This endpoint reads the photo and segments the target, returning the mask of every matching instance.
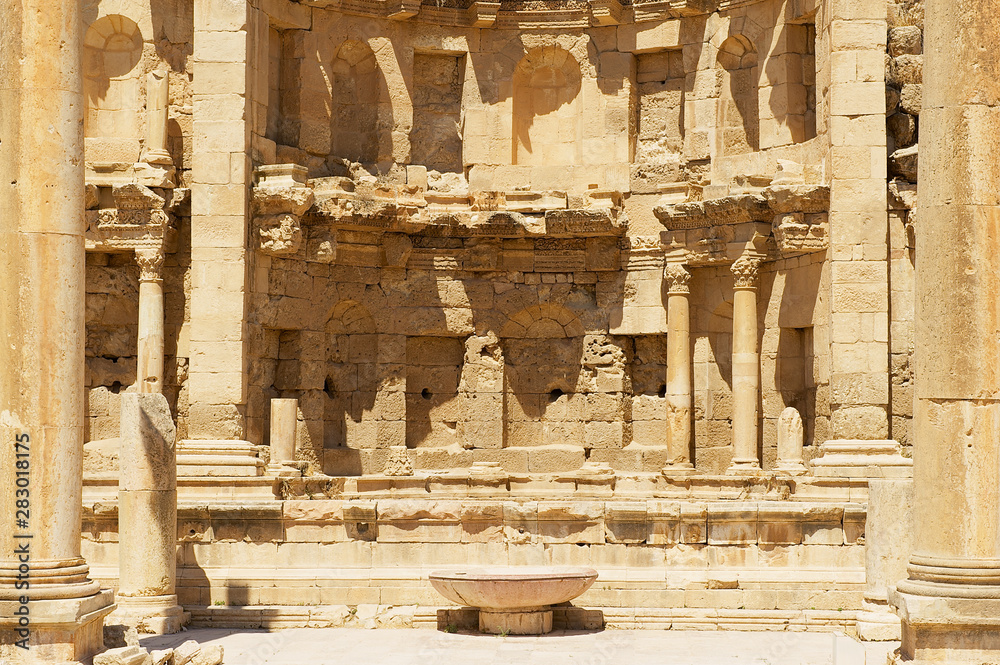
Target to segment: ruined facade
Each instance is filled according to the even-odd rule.
[[[923,5],[915,0],[713,0],[516,2],[387,0],[87,0],[81,18],[86,269],[83,555],[95,580],[120,591],[119,523],[128,491],[156,490],[176,499],[177,577],[157,592],[202,624],[253,627],[350,624],[433,625],[471,621],[426,586],[427,570],[452,564],[588,564],[602,572],[596,585],[555,619],[565,625],[845,629],[876,640],[900,637],[890,598],[906,569],[913,435],[917,148],[922,92]],[[126,431],[139,436],[135,409],[160,409],[159,437],[176,441],[176,485],[127,486]],[[133,401],[129,393],[163,394],[162,401]]]

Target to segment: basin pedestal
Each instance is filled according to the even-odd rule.
[[[551,606],[570,601],[586,591],[597,578],[597,571],[591,568],[571,567],[491,567],[432,572],[428,578],[437,591],[454,602],[479,609],[479,630],[484,633],[525,635],[544,634],[552,631],[553,612]]]
[[[552,631],[553,611],[548,607],[540,608],[508,609],[497,609],[481,608],[479,614],[479,632],[494,634],[530,635],[548,633]]]

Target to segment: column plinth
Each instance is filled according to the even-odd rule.
[[[732,265],[731,269],[735,277],[732,352],[733,428],[733,459],[727,473],[732,474],[760,473],[761,469],[757,451],[758,438],[759,364],[757,306],[758,272],[762,259],[750,256],[743,256]]]
[[[666,267],[664,273],[668,293],[667,308],[667,364],[666,389],[669,462],[662,470],[665,475],[689,474],[695,472],[691,459],[692,435],[692,402],[690,332],[690,273],[683,264],[669,263]]]

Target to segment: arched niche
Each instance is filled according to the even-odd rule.
[[[720,45],[716,64],[722,71],[722,87],[720,96],[718,117],[721,143],[719,152],[723,156],[744,154],[759,150],[758,69],[758,55],[753,43],[745,35],[731,35]]]
[[[332,101],[331,106],[331,156],[363,163],[374,163],[392,160],[392,146],[391,135],[393,124],[392,109],[384,76],[379,67],[373,51],[366,43],[354,40],[347,40],[338,48],[331,64]]]
[[[571,165],[581,163],[580,117],[582,108],[580,97],[581,83],[580,65],[568,51],[554,45],[532,49],[520,61],[513,74],[512,163],[520,165]]]
[[[84,91],[87,109],[84,119],[84,133],[87,138],[101,138],[99,154],[88,154],[88,159],[95,161],[118,161],[135,162],[139,156],[139,138],[143,136],[142,93],[142,69],[139,65],[143,51],[143,37],[137,24],[127,17],[115,14],[99,18],[88,27],[84,37],[84,57],[83,61]]]

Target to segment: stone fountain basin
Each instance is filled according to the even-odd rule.
[[[484,567],[432,572],[429,576],[432,586],[445,597],[456,603],[480,609],[480,628],[483,632],[525,634],[539,634],[551,631],[552,612],[550,606],[572,600],[587,590],[597,578],[598,572],[592,568],[563,566],[543,567],[524,566],[520,567]]]

